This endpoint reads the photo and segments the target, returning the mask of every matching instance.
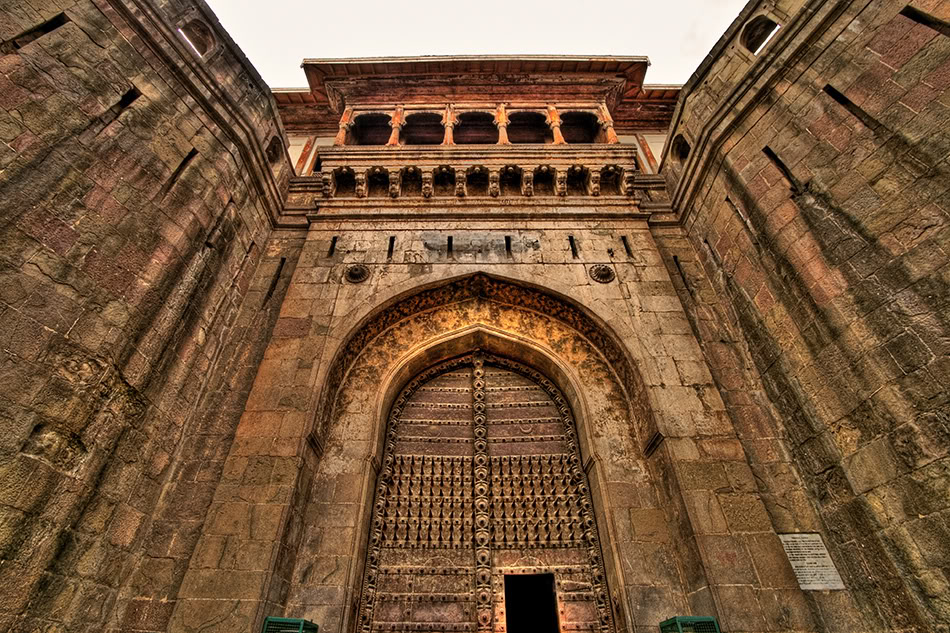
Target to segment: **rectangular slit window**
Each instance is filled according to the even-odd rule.
[[[629,244],[628,237],[624,234],[621,238],[622,243],[628,258],[632,258],[633,256],[632,250]]]
[[[447,240],[447,253],[450,258],[453,254],[453,237],[448,235]]]
[[[333,236],[331,239],[330,245],[328,250],[327,257],[333,257],[335,253],[338,239],[338,236]]]
[[[576,259],[578,258],[578,251],[576,242],[574,236],[568,236],[568,239],[573,258]]]
[[[559,628],[554,574],[510,574],[504,576],[505,607],[506,629],[507,633],[558,633]]]
[[[900,14],[920,24],[930,28],[945,36],[950,37],[950,24],[934,16],[930,15],[907,4],[900,12]]]
[[[390,236],[389,238],[387,255],[387,259],[392,259],[394,251],[395,241],[395,236]]]
[[[828,83],[823,88],[824,92],[868,128],[875,132],[887,131],[880,122]]]
[[[507,257],[511,258],[512,254],[511,241],[511,236],[505,236],[505,245],[506,253]]]

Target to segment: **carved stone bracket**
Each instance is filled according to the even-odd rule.
[[[601,174],[599,170],[589,170],[587,184],[587,194],[593,196],[600,196],[600,184]]]
[[[421,192],[423,197],[429,199],[433,194],[433,170],[422,170],[422,183]]]
[[[533,196],[534,190],[534,172],[530,169],[523,168],[522,170],[521,191],[523,196],[529,197]]]
[[[555,174],[555,191],[558,196],[567,196],[567,185],[568,173],[566,169],[558,169]]]
[[[355,193],[358,198],[363,198],[367,197],[367,170],[360,170],[355,173]]]
[[[500,172],[496,170],[491,170],[489,173],[489,184],[488,191],[490,196],[494,197],[498,197],[500,194]]]

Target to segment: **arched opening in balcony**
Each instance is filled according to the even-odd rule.
[[[341,198],[349,198],[356,197],[356,184],[355,173],[351,169],[343,167],[335,170],[334,175],[335,189],[334,196]]]
[[[545,165],[537,168],[534,173],[534,191],[535,195],[549,195],[553,196],[555,194],[554,175],[554,170]]]
[[[455,183],[456,173],[451,167],[445,166],[441,166],[435,170],[433,181],[434,196],[455,196]]]
[[[494,116],[488,113],[480,112],[467,112],[459,115],[454,131],[454,137],[455,143],[460,145],[469,144],[497,144],[499,136],[498,130],[494,122]]]
[[[601,168],[600,175],[600,181],[601,195],[617,195],[621,194],[621,173],[619,167],[612,165]]]
[[[488,195],[489,179],[489,174],[486,168],[479,166],[475,166],[469,170],[466,176],[466,183],[467,195],[472,196],[484,196]]]
[[[379,167],[375,167],[368,173],[367,181],[368,197],[375,198],[389,197],[389,190],[390,174],[386,169]]]
[[[561,116],[561,131],[566,142],[570,144],[586,144],[604,142],[601,127],[596,115],[588,112],[563,112]]]
[[[516,166],[510,165],[503,168],[500,175],[500,194],[503,196],[521,196],[522,169]]]
[[[403,168],[402,172],[401,191],[401,196],[410,197],[421,197],[422,193],[422,174],[421,170],[413,166]]]
[[[444,127],[442,123],[442,115],[431,112],[422,112],[406,115],[405,123],[400,132],[400,138],[403,145],[438,145],[442,143],[444,138]]]
[[[587,194],[588,170],[582,166],[575,165],[568,169],[567,182],[567,196],[582,196]]]
[[[359,115],[355,118],[347,141],[347,145],[385,145],[389,140],[391,133],[390,116],[382,113],[368,113]]]
[[[509,115],[509,122],[507,128],[509,141],[513,144],[546,144],[553,143],[553,134],[544,115],[536,112],[514,112]]]

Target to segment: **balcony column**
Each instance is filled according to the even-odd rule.
[[[616,144],[620,142],[618,137],[614,129],[612,118],[606,104],[601,103],[600,106],[600,111],[599,122],[605,134],[606,144]]]
[[[496,109],[494,121],[499,133],[498,140],[498,145],[506,145],[510,144],[507,132],[507,125],[510,123],[507,115],[505,104],[500,104]]]
[[[399,133],[405,122],[405,118],[403,109],[401,106],[397,106],[390,118],[390,123],[392,130],[391,135],[386,145],[389,146],[399,146]]]
[[[346,107],[344,110],[339,123],[339,130],[335,138],[334,145],[339,146],[345,145],[346,135],[353,124],[353,107]]]
[[[561,123],[561,119],[555,106],[549,105],[547,108],[547,122],[553,133],[553,144],[567,144],[560,130]]]
[[[444,127],[444,136],[443,145],[455,145],[453,134],[454,127],[457,123],[457,117],[450,104],[445,109],[442,122]]]

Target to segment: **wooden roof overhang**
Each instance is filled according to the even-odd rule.
[[[676,86],[644,86],[643,81],[649,62],[648,58],[637,56],[427,56],[408,57],[329,59],[305,59],[302,65],[309,84],[308,88],[273,90],[284,125],[288,130],[313,133],[335,133],[341,112],[348,106],[376,106],[470,102],[494,103],[507,102],[568,103],[585,102],[606,103],[619,129],[666,129],[679,94]]]

